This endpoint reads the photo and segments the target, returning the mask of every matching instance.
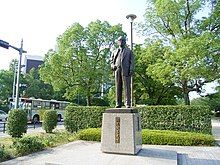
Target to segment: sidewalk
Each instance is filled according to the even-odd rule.
[[[136,156],[130,155],[110,154],[102,153],[100,149],[101,145],[100,143],[94,142],[76,141],[61,146],[29,155],[21,157],[8,161],[1,163],[3,165],[59,165],[147,165],[197,165],[220,165],[220,147],[187,147],[177,146],[155,145],[143,145],[143,149]]]
[[[213,134],[218,145],[219,147],[220,145],[220,117],[216,118],[218,117],[214,117],[212,120],[212,134]]]

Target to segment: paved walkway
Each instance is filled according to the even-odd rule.
[[[31,164],[36,165],[96,165],[134,165],[145,165],[143,164],[152,165],[170,165],[174,164],[179,165],[220,165],[220,146],[208,147],[194,147],[159,145],[143,145],[143,149],[135,156],[127,155],[111,154],[101,153],[100,148],[101,144],[96,142],[75,141],[58,147],[36,153],[29,155],[21,157],[8,161],[0,163],[0,164],[5,165],[27,165]],[[219,145],[220,135],[220,118],[214,118],[212,121],[213,129],[213,133]]]
[[[216,117],[212,119],[212,134],[213,134],[218,145],[219,147],[220,145],[220,117],[216,118],[218,117]]]

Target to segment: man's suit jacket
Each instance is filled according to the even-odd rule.
[[[133,73],[134,69],[134,57],[133,53],[129,48],[125,47],[122,53],[121,63],[121,67],[123,76],[129,76]],[[111,57],[111,67],[114,68],[115,66],[116,58],[120,55],[117,53],[120,53],[120,49],[119,49],[113,53]]]

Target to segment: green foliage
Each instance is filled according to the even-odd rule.
[[[81,129],[90,128],[96,128],[101,127],[102,119],[102,113],[105,111],[106,107],[97,107],[93,106],[89,107],[83,106],[68,106],[65,111],[64,118],[64,125],[67,131],[72,132],[76,132]]]
[[[9,115],[7,123],[7,130],[8,134],[12,136],[13,137],[18,137],[18,138],[22,137],[25,132],[26,134],[27,128],[27,115],[25,111],[23,110],[14,109],[10,111],[9,110]]]
[[[134,87],[134,92],[135,102],[136,104],[155,105],[176,105],[177,103],[177,97],[180,98],[182,97],[180,90],[181,89],[172,83],[170,83],[164,84],[157,80],[153,79],[147,71],[148,66],[150,65],[146,60],[144,55],[142,53],[146,50],[139,45],[136,45],[134,50],[136,62],[135,63]],[[156,56],[156,54],[153,55]]]
[[[9,152],[9,150],[8,152],[5,148],[5,146],[0,145],[0,162],[7,160],[11,158],[11,156]]]
[[[219,22],[217,21],[219,17],[219,2],[212,7],[209,17],[205,18],[198,18],[196,14],[205,7],[204,1],[197,0],[193,1],[174,1],[149,0],[145,14],[146,22],[141,26],[143,33],[147,34],[151,37],[147,39],[146,49],[142,51],[142,56],[143,62],[147,63],[147,74],[156,80],[164,84],[174,84],[180,87],[186,104],[190,104],[189,95],[189,91],[195,91],[201,93],[201,89],[204,84],[212,81],[220,77],[219,60],[220,62],[219,50],[220,41],[219,34]],[[154,32],[154,36],[150,35],[148,34],[153,32]]]
[[[148,129],[169,130],[174,130],[192,132],[196,132],[200,133],[211,134],[211,111],[209,107],[205,106],[147,106],[143,107],[139,107],[138,110],[141,116],[142,129]],[[90,128],[96,128],[101,127],[102,119],[102,115],[106,108],[107,107],[84,107],[68,106],[65,112],[65,117],[64,124],[67,131],[72,132],[76,132],[81,129]]]
[[[89,141],[96,141],[100,142],[101,140],[101,129],[99,128],[90,128],[81,130],[76,134],[77,138],[77,139]]]
[[[115,41],[119,36],[125,34],[122,30],[122,26],[120,24],[112,26],[106,21],[102,22],[98,20],[97,21],[89,23],[87,27],[84,27],[78,23],[75,23],[71,26],[57,39],[58,51],[51,50],[46,54],[44,64],[40,70],[40,76],[42,80],[52,85],[55,90],[65,90],[65,95],[63,96],[69,100],[73,100],[79,95],[87,98],[87,105],[91,105],[91,101],[94,96],[95,95],[100,93],[101,85],[109,83],[109,79],[110,67],[106,66],[108,60],[110,55],[110,50],[115,43]]]
[[[158,130],[153,130],[143,129],[142,132],[142,144],[162,145],[170,145],[189,146],[198,146],[202,145],[211,146],[215,145],[215,140],[212,135],[203,134],[199,133],[183,132],[178,131]],[[99,128],[88,128],[90,129],[85,129],[78,132],[77,134],[77,138],[81,140],[92,141],[101,141],[101,129]]]
[[[37,137],[33,137],[27,136],[19,139],[15,139],[14,144],[13,143],[15,150],[16,148],[17,155],[20,156],[26,155],[31,153],[39,151],[44,149],[45,146],[44,145]]]
[[[48,84],[45,84],[41,79],[40,81],[39,71],[33,68],[29,71],[30,72],[26,74],[25,78],[27,86],[27,88],[25,90],[25,97],[32,97],[44,99],[52,99],[54,94],[54,92],[52,86]]]
[[[44,112],[43,119],[43,128],[46,132],[47,133],[52,133],[52,131],[57,125],[57,111],[55,110],[47,110]]]
[[[11,71],[0,70],[0,100],[7,100],[9,96],[10,97],[12,94],[12,89],[13,79],[14,75],[13,77],[13,72]]]
[[[42,122],[44,118],[44,114],[47,109],[40,109],[38,115],[39,113],[39,117]]]
[[[142,128],[145,129],[169,130],[183,131],[192,132],[196,132],[200,133],[211,134],[212,127],[211,124],[211,111],[209,107],[205,106],[148,106],[146,107],[140,107],[139,110],[142,120]]]
[[[215,145],[215,140],[212,135],[203,134],[199,133],[184,132],[176,131],[158,130],[149,130],[146,129],[142,130],[142,142],[143,144],[162,145],[170,145],[189,146],[198,146],[202,145],[202,146],[206,145],[207,146],[211,146]]]
[[[109,106],[109,103],[107,98],[105,97],[103,98],[93,98],[91,104],[93,106]]]
[[[13,158],[14,158],[32,153],[48,148],[57,146],[63,144],[73,141],[77,140],[76,135],[63,130],[58,130],[60,131],[54,131],[52,134],[48,133],[42,133],[32,134],[26,135],[19,139],[17,138],[5,138],[1,137],[0,140],[0,162],[3,161]]]
[[[46,147],[53,147],[57,146],[61,144],[67,143],[76,139],[75,136],[75,134],[70,134],[69,132],[65,131],[55,131],[55,132],[51,134],[51,133],[43,135],[38,137]]]

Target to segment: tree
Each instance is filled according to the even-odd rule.
[[[62,35],[58,37],[57,42],[58,50],[56,51],[50,50],[46,55],[43,67],[40,70],[40,75],[43,81],[49,83],[53,86],[55,90],[61,90],[65,89],[65,93],[64,97],[72,101],[77,95],[85,96],[87,99],[87,105],[91,105],[92,98],[95,94],[100,93],[100,89],[102,84],[107,84],[109,81],[109,70],[108,61],[110,54],[110,50],[115,43],[114,42],[119,36],[125,34],[122,30],[121,25],[112,26],[107,22],[102,22],[98,20],[91,23],[85,28],[78,23],[75,23],[65,31]]]
[[[26,89],[24,91],[24,96],[27,97],[32,97],[44,99],[54,99],[53,95],[54,95],[53,87],[51,85],[47,84],[46,84],[41,80],[37,69],[32,68],[29,73],[28,72],[25,76]]]
[[[164,85],[159,81],[152,79],[151,77],[146,71],[148,67],[150,61],[149,59],[147,63],[145,59],[144,60],[145,56],[142,56],[143,52],[145,55],[145,51],[148,50],[148,47],[145,48],[140,45],[136,45],[134,50],[135,58],[135,66],[134,85],[134,94],[136,102],[136,104],[160,105],[170,105],[177,104],[176,102],[176,98],[181,97],[181,93],[179,91],[179,87],[176,86],[172,83],[168,83]]]
[[[201,93],[201,87],[206,83],[219,78],[219,63],[220,59],[213,50],[219,50],[219,38],[208,28],[203,32],[204,26],[204,22],[208,23],[206,27],[212,25],[214,21],[207,21],[210,17],[206,18],[203,20],[196,17],[198,12],[204,7],[204,1],[196,0],[182,0],[178,1],[162,0],[148,0],[149,3],[145,13],[146,23],[142,24],[143,32],[148,35],[154,33],[148,41],[149,48],[142,54],[146,62],[150,63],[147,68],[147,72],[152,78],[160,81],[161,83],[166,84],[173,83],[181,88],[184,98],[186,104],[190,104],[189,97],[189,92],[194,91]]]
[[[14,76],[16,76],[16,71],[17,61],[18,60],[14,59],[10,62],[9,69],[10,70],[0,70],[0,100],[6,101],[7,103],[8,98],[12,96],[13,90],[12,91],[13,86]],[[23,81],[22,77],[21,76],[21,81]],[[16,81],[15,82],[16,84]]]

